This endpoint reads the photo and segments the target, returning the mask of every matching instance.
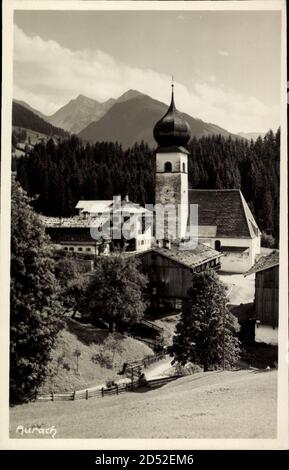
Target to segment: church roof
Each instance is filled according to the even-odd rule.
[[[254,273],[266,270],[279,265],[279,252],[278,250],[274,250],[269,255],[260,257],[256,263],[246,272],[245,276],[247,276]]]
[[[198,205],[198,225],[202,227],[202,232],[206,233],[204,227],[208,227],[207,236],[210,237],[209,233],[214,233],[214,238],[254,238],[260,234],[257,224],[240,190],[236,189],[207,190],[207,189],[202,190],[189,189],[189,205],[194,204]]]
[[[180,112],[176,109],[174,101],[174,97],[173,84],[172,86],[172,92],[171,103],[167,111],[163,117],[155,124],[153,132],[154,138],[158,144],[160,148],[175,147],[181,147],[186,145],[190,139],[191,135],[191,131],[189,125]]]

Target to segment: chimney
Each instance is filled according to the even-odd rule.
[[[171,240],[167,239],[165,240],[164,241],[164,247],[169,250],[171,249]]]
[[[125,202],[129,202],[129,198],[128,193],[125,197]]]
[[[162,248],[163,246],[163,241],[159,239],[157,239],[156,242],[156,244],[158,248]]]

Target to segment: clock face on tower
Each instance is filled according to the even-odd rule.
[[[164,185],[161,191],[161,196],[164,201],[165,202],[167,203],[174,202],[175,193],[173,189],[168,185]]]

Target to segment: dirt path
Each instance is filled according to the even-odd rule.
[[[173,358],[167,355],[164,359],[154,364],[150,367],[148,369],[144,369],[144,372],[147,379],[157,378],[159,377],[163,377],[170,374],[166,374],[166,372],[168,372],[171,370],[172,366],[171,367],[171,362]]]

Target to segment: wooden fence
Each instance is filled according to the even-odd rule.
[[[95,397],[98,398],[102,398],[106,396],[118,395],[122,393],[136,390],[140,385],[137,379],[136,381],[133,382],[120,384],[116,384],[112,387],[106,388],[89,389],[82,391],[78,391],[63,393],[51,393],[46,395],[40,396],[35,396],[35,400],[40,401],[70,401],[82,399],[87,399]],[[181,376],[171,376],[160,378],[147,380],[145,385],[149,388],[156,388],[166,384],[180,377]]]
[[[51,392],[50,394],[40,396],[36,395],[33,398],[38,401],[68,401],[82,399],[86,399],[94,397],[103,397],[112,395],[116,395],[136,389],[139,385],[139,377],[141,374],[141,367],[147,368],[150,365],[160,360],[165,357],[165,351],[162,352],[154,355],[150,355],[140,360],[124,364],[122,374],[128,375],[131,379],[131,381],[126,383],[116,383],[110,387],[96,387],[81,391],[58,393]],[[168,377],[161,378],[156,380],[160,381],[160,385],[156,385],[157,381],[153,380],[148,380],[147,382],[148,386],[156,387],[166,383],[178,377],[174,375],[174,378]]]
[[[143,359],[127,363],[124,364],[123,369],[129,369],[139,366],[146,368],[150,365],[164,358],[166,354],[165,350],[157,354],[145,356]]]

